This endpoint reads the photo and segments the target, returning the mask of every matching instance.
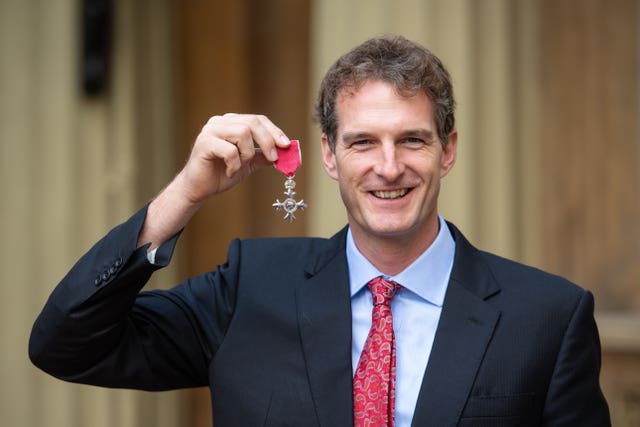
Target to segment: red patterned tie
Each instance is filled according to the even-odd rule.
[[[394,292],[402,286],[378,276],[367,284],[373,295],[373,308],[371,328],[363,348],[354,378],[354,427],[394,427],[395,367],[396,363],[392,313],[390,305]]]

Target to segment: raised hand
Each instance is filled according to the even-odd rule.
[[[210,119],[197,137],[188,162],[181,173],[184,179],[183,188],[185,195],[194,203],[201,202],[210,196],[227,190],[245,178],[256,169],[274,162],[277,158],[276,146],[285,147],[289,145],[289,138],[265,116],[236,114],[231,113],[220,116],[215,116]]]
[[[186,165],[174,179],[150,204],[143,228],[138,238],[139,246],[151,242],[151,249],[157,247],[183,228],[202,203],[210,196],[228,190],[259,168],[271,164],[277,160],[277,146],[286,147],[290,142],[286,135],[265,116],[229,113],[222,116],[213,116],[206,124],[197,137]]]

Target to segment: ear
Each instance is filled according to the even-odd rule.
[[[454,130],[448,135],[447,144],[443,148],[443,154],[441,160],[441,171],[440,176],[442,177],[446,176],[453,167],[455,163],[457,154],[457,149],[458,135],[456,130]]]
[[[335,154],[330,148],[327,136],[323,133],[321,138],[322,156],[323,166],[327,174],[334,180],[338,180],[338,175]]]

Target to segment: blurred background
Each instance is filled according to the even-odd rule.
[[[346,223],[337,188],[320,167],[319,131],[311,119],[314,98],[322,73],[341,54],[367,38],[387,33],[401,34],[424,44],[442,58],[452,73],[458,103],[459,161],[442,186],[441,212],[460,227],[477,246],[564,276],[594,292],[603,351],[602,383],[616,426],[640,426],[640,15],[640,1],[636,0],[55,0],[0,0],[0,323],[0,426],[211,426],[209,392],[205,389],[158,393],[110,390],[64,383],[39,372],[27,359],[27,342],[32,323],[56,283],[91,244],[153,197],[180,168],[198,131],[210,116],[227,112],[265,113],[291,137],[301,139],[305,162],[296,177],[298,193],[310,206],[290,225],[270,205],[283,191],[283,175],[266,167],[236,188],[204,206],[181,238],[173,265],[155,276],[149,287],[168,287],[181,278],[208,270],[224,260],[228,241],[234,237],[304,235],[330,236]]]

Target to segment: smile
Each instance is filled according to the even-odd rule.
[[[375,197],[383,199],[393,199],[400,198],[406,195],[410,190],[406,188],[402,189],[393,190],[385,191],[372,191],[372,193]]]

